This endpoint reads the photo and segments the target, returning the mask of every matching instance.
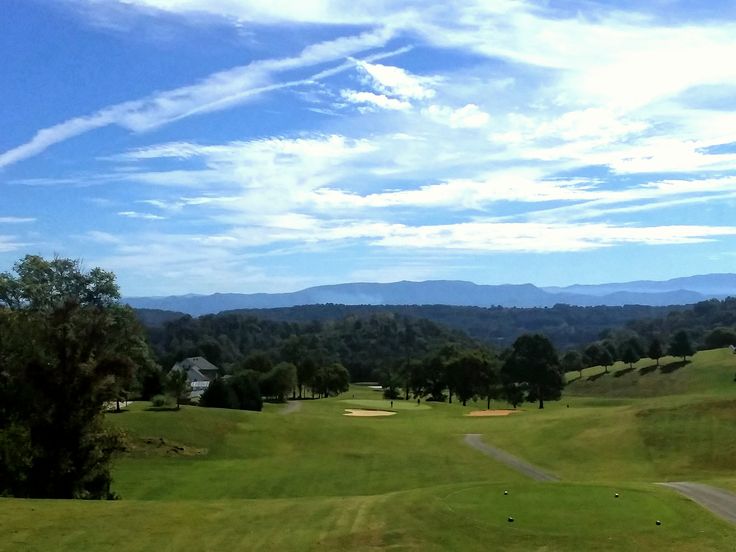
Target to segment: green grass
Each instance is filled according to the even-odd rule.
[[[732,550],[736,529],[671,490],[653,484],[658,481],[686,480],[710,482],[736,491],[733,459],[736,455],[736,357],[727,351],[708,351],[674,371],[646,370],[642,373],[617,366],[608,374],[589,380],[596,369],[585,370],[583,381],[573,382],[562,400],[540,411],[531,404],[509,417],[469,418],[464,414],[485,406],[394,401],[395,416],[383,418],[352,418],[341,415],[350,406],[390,410],[390,403],[368,387],[355,386],[336,399],[303,401],[301,411],[282,416],[283,405],[268,404],[262,413],[184,407],[179,411],[150,411],[145,404],[133,404],[126,413],[108,415],[109,422],[126,431],[133,451],[116,461],[113,487],[124,498],[117,502],[43,501],[0,499],[0,518],[4,533],[0,550],[286,550],[537,550]],[[562,477],[560,483],[535,483],[461,443],[464,433],[483,433],[485,440]]]
[[[705,393],[710,396],[714,394],[731,394],[736,386],[734,379],[736,372],[736,356],[727,348],[700,352],[683,364],[681,358],[667,357],[661,358],[659,367],[650,359],[643,359],[633,365],[633,370],[626,364],[618,362],[605,373],[603,367],[594,367],[583,370],[582,379],[576,371],[567,374],[568,383],[567,392],[571,395],[617,397],[634,397],[638,398],[684,394]]]
[[[47,551],[108,550],[174,551],[179,550],[375,550],[379,549],[480,551],[495,548],[506,550],[730,550],[736,533],[733,528],[671,492],[651,485],[610,487],[568,484],[537,484],[526,482],[509,485],[483,483],[446,486],[367,496],[321,497],[281,500],[276,499],[157,502],[132,500],[108,503],[2,500],[4,535],[1,550]],[[505,487],[511,491],[507,497],[502,494]],[[612,497],[615,491],[622,493],[619,499]],[[656,519],[662,520],[662,526],[655,526]]]
[[[410,401],[398,400],[393,401],[382,399],[343,399],[342,402],[346,404],[346,408],[353,407],[361,407],[374,410],[392,410],[396,411],[405,410],[413,411],[430,410],[431,408],[427,403],[416,403],[416,401],[408,400]]]

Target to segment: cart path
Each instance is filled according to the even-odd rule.
[[[511,454],[498,448],[483,442],[481,434],[466,434],[464,438],[465,443],[486,455],[537,481],[546,481],[548,482],[559,481],[559,478]]]
[[[287,405],[280,411],[280,414],[287,415],[292,413],[297,412],[302,408],[302,401],[287,401]]]
[[[685,482],[672,482],[668,483],[659,483],[661,485],[672,488],[710,511],[716,515],[732,523],[736,524],[736,494],[722,489],[699,483]]]

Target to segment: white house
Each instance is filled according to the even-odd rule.
[[[219,368],[211,363],[203,357],[191,357],[176,363],[172,368],[172,371],[185,371],[191,388],[190,396],[193,398],[199,398],[212,381],[219,375]]]

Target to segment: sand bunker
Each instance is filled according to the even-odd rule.
[[[477,417],[484,417],[507,416],[520,410],[509,410],[501,409],[499,410],[480,410],[471,412],[466,416]]]
[[[380,410],[351,409],[345,409],[344,416],[364,417],[368,417],[389,416],[397,414],[395,412]]]

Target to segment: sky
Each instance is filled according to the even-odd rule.
[[[736,6],[731,1],[536,1],[298,0],[3,0],[0,15],[0,272],[27,254],[69,257],[116,272],[123,296],[226,292],[279,292],[341,282],[452,279],[488,284],[517,283],[560,285],[653,279],[736,271]]]

